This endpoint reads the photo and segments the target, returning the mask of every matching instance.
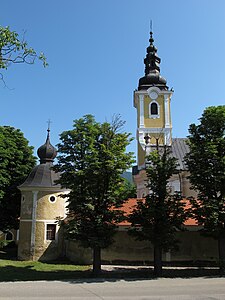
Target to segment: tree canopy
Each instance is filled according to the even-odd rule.
[[[180,193],[176,193],[172,194],[168,183],[172,175],[178,173],[177,166],[177,159],[171,156],[171,150],[165,146],[162,155],[159,150],[151,152],[146,158],[146,170],[147,178],[146,185],[149,190],[149,194],[143,199],[138,200],[137,204],[129,218],[132,226],[130,233],[140,240],[148,240],[154,245],[154,272],[156,276],[162,276],[162,251],[168,251],[176,248],[178,242],[175,235],[177,229],[181,229],[181,226],[187,218],[187,214],[185,212],[185,203]]]
[[[33,155],[33,147],[29,146],[27,141],[20,130],[9,126],[0,126],[0,230],[5,231],[8,229],[14,228],[17,229],[19,224],[20,206],[20,192],[16,187],[23,183],[35,164],[36,159]]]
[[[189,143],[190,151],[186,158],[186,162],[190,172],[190,181],[193,189],[197,191],[198,195],[196,199],[192,199],[193,214],[199,225],[202,225],[207,233],[219,240],[219,250],[220,258],[225,261],[225,106],[218,106],[216,107],[208,107],[203,113],[199,125],[191,124],[189,128]],[[221,257],[222,253],[224,257]]]
[[[42,52],[38,54],[33,48],[28,45],[27,41],[24,40],[24,37],[20,38],[18,33],[15,31],[11,31],[8,25],[7,27],[0,26],[0,69],[8,69],[9,66],[13,64],[23,63],[32,64],[34,63],[36,59],[41,60],[45,68],[48,64],[46,60],[45,56]],[[1,74],[1,78],[3,81],[3,75]]]
[[[124,171],[128,169],[133,161],[133,153],[126,153],[126,146],[130,143],[131,139],[130,134],[121,131],[124,122],[118,117],[114,118],[111,124],[107,122],[101,123],[96,122],[92,115],[87,115],[82,118],[74,121],[73,129],[68,131],[63,132],[60,136],[61,142],[58,146],[58,162],[53,169],[61,173],[60,185],[70,190],[68,196],[68,205],[69,213],[65,227],[69,238],[76,239],[85,247],[89,247],[93,249],[93,268],[94,272],[99,272],[101,268],[101,249],[107,247],[112,243],[117,223],[122,219],[122,212],[118,208],[123,204],[124,180],[121,176]]]

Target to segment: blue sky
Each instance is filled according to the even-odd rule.
[[[0,17],[2,26],[8,26],[22,35],[25,30],[28,43],[38,51],[44,51],[50,65],[45,70],[39,62],[34,65],[12,65],[4,74],[8,89],[0,84],[1,105],[0,116],[0,124],[13,126],[22,130],[25,136],[36,150],[46,139],[47,120],[51,118],[51,141],[54,145],[58,143],[61,132],[72,128],[73,120],[90,113],[94,115],[97,121],[110,121],[113,114],[120,114],[126,122],[125,129],[135,137],[136,129],[136,112],[133,106],[133,91],[137,88],[139,79],[144,73],[144,59],[149,38],[149,24],[152,19],[155,43],[161,62],[161,75],[167,79],[169,87],[174,89],[172,105],[173,137],[187,137],[189,123],[196,123],[206,107],[225,104],[225,0],[185,0],[164,0],[160,1],[146,0],[45,0],[33,1],[27,0],[15,1],[9,0],[1,3]],[[128,150],[136,152],[136,142],[134,141]]]

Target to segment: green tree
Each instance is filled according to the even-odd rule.
[[[118,222],[122,220],[123,215],[121,210],[118,209],[124,201],[121,195],[124,190],[123,178],[120,175],[131,166],[132,160],[132,153],[126,153],[126,147],[131,141],[130,134],[120,132],[124,123],[117,117],[113,120],[111,124],[106,122],[101,124],[95,121],[93,115],[87,115],[82,118],[74,121],[73,129],[68,131],[63,132],[60,136],[61,142],[58,146],[58,164],[54,165],[54,170],[61,173],[61,178],[59,182],[62,186],[70,190],[68,196],[68,205],[69,213],[65,227],[69,238],[74,239],[79,241],[83,247],[90,247],[93,251],[93,270],[95,274],[101,271],[101,249],[108,247],[113,241],[113,237]]]
[[[11,31],[9,27],[4,27],[0,26],[0,69],[7,69],[10,65],[15,64],[22,63],[33,64],[37,58],[43,62],[44,67],[48,65],[45,57],[43,53],[38,54],[33,48],[29,47],[27,42],[23,39],[25,38],[20,38],[18,33],[14,31]],[[3,81],[3,76],[1,73],[1,78]]]
[[[135,187],[134,183],[130,182],[130,181],[123,177],[122,190],[123,188],[122,197],[124,199],[133,198],[137,198],[136,185]]]
[[[8,126],[0,126],[0,230],[3,231],[13,228],[17,229],[19,224],[20,207],[20,203],[21,199],[20,192],[16,187],[23,183],[35,164],[36,159],[33,155],[33,147],[28,146],[28,141],[24,138],[23,133],[18,129]]]
[[[225,181],[225,106],[218,106],[216,107],[209,107],[205,109],[201,118],[200,119],[200,125],[191,124],[189,128],[189,143],[190,151],[186,158],[186,162],[190,172],[190,181],[193,189],[197,191],[197,198],[191,200],[193,210],[193,214],[199,225],[204,226],[204,231],[218,240],[218,247],[219,257],[221,264],[221,271],[223,271],[225,264]]]
[[[146,158],[146,172],[147,178],[146,185],[149,190],[149,194],[142,200],[138,200],[136,206],[129,217],[132,226],[130,232],[133,235],[139,240],[148,240],[153,244],[154,250],[154,274],[158,277],[162,276],[162,251],[168,252],[167,251],[178,248],[178,241],[176,238],[176,232],[178,229],[182,230],[182,225],[187,218],[187,215],[185,211],[185,203],[182,196],[178,193],[171,194],[171,190],[169,186],[169,180],[173,174],[178,173],[177,166],[177,159],[171,156],[171,150],[165,146],[161,155],[160,150],[151,152]]]

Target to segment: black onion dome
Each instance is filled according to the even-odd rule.
[[[139,79],[139,85],[138,89],[140,90],[147,89],[152,86],[156,86],[162,90],[167,90],[168,88],[166,85],[166,79],[161,76],[160,73],[160,64],[161,60],[158,56],[157,53],[157,49],[154,45],[153,43],[154,41],[152,32],[150,32],[150,38],[149,40],[150,44],[147,49],[147,52],[145,60],[144,58],[145,70],[145,76]]]
[[[47,132],[48,131],[46,142],[38,149],[37,153],[40,159],[40,164],[34,167],[33,169],[23,184],[19,186],[20,189],[33,188],[50,188],[52,191],[61,190],[61,187],[58,181],[60,177],[60,173],[56,173],[52,168],[53,164],[53,161],[57,154],[57,152],[55,148],[51,145],[50,140],[49,134],[50,130],[48,128]]]
[[[50,141],[50,137],[49,133],[50,131],[48,128],[47,132],[48,131],[46,142],[42,146],[38,148],[37,153],[40,159],[40,163],[42,164],[48,162],[53,162],[53,161],[57,154],[57,152],[54,146],[51,145]]]

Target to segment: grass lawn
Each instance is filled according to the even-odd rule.
[[[92,272],[92,266],[84,265],[77,265],[67,261],[44,262],[30,261],[20,261],[16,260],[17,253],[16,248],[8,248],[6,251],[0,248],[0,282],[7,281],[27,281],[50,280],[63,280],[86,279],[96,277]],[[187,278],[191,277],[214,276],[219,276],[219,269],[217,268],[206,269],[201,267],[199,268],[189,266],[188,268],[177,268],[173,267],[169,268],[164,268],[163,273],[163,277],[175,278],[179,277]],[[153,267],[146,268],[138,267],[134,267],[130,270],[126,268],[120,267],[112,271],[104,270],[102,274],[97,276],[103,278],[115,278],[119,279],[123,278],[154,278],[153,273]]]
[[[45,280],[58,280],[78,278],[82,277],[82,278],[90,276],[90,266],[81,266],[73,264],[66,262],[54,262],[48,263],[28,261],[21,261],[0,259],[0,281],[12,281]]]

